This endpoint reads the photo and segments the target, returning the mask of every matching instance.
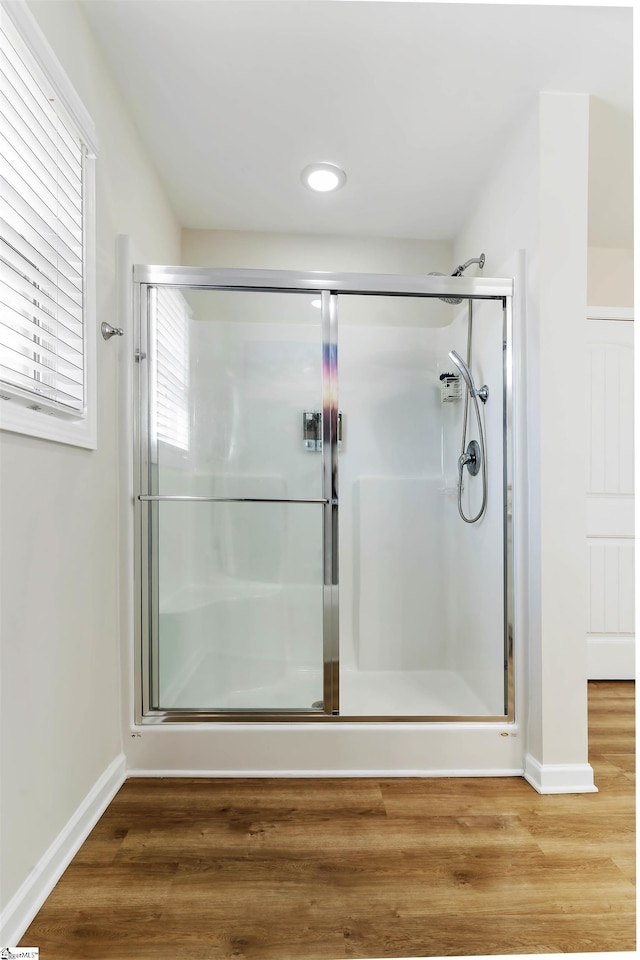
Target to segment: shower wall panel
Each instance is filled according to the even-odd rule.
[[[427,326],[431,305],[428,301],[351,297],[340,299],[339,367],[340,371],[340,408],[343,412],[343,443],[339,454],[340,500],[341,664],[366,671],[439,669],[447,665],[448,655],[444,597],[439,569],[441,562],[441,528],[439,503],[441,480],[440,392],[437,365],[438,331]],[[394,313],[395,326],[380,325]],[[363,326],[367,315],[374,320],[372,326]],[[415,325],[399,326],[399,317]]]
[[[407,671],[445,669],[451,664],[442,579],[441,513],[439,499],[440,478],[398,477],[363,477],[355,481],[353,499],[357,549],[355,555],[354,637],[357,667],[362,670],[400,670]]]

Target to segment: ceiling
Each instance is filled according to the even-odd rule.
[[[590,245],[632,246],[632,12],[629,8],[535,6],[341,0],[81,0],[87,15],[183,227],[453,240],[463,224],[521,116],[533,108],[538,90],[588,92],[593,96],[590,160]],[[300,184],[300,170],[312,161],[332,161],[347,170],[347,184],[335,194],[313,195]]]

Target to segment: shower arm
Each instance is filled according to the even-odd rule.
[[[485,262],[485,257],[484,253],[477,258],[472,258],[457,267],[452,274],[453,277],[460,277],[469,266],[473,264],[478,264],[481,269],[483,269]]]

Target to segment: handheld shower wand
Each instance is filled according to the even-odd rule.
[[[458,459],[458,510],[461,518],[467,523],[475,523],[482,517],[485,511],[487,502],[487,467],[486,446],[483,426],[478,401],[478,397],[486,404],[489,393],[488,388],[485,384],[477,390],[472,374],[468,365],[456,351],[449,351],[449,358],[455,363],[466,385],[468,393],[465,403],[461,453]],[[466,517],[462,505],[463,472],[465,465],[471,476],[476,476],[482,470],[482,502],[479,510],[474,517]],[[476,416],[480,441],[472,440],[466,445],[468,401],[469,396],[473,400]],[[469,335],[471,330],[471,301],[469,307]],[[470,356],[470,334],[468,348]]]
[[[484,384],[481,388],[476,389],[474,380],[467,364],[457,352],[454,350],[449,352],[449,356],[459,369],[471,396],[473,397],[477,396],[486,404],[489,394],[488,386]]]

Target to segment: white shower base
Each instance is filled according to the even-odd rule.
[[[387,716],[413,717],[426,716],[488,716],[491,712],[460,675],[453,670],[377,671],[342,668],[340,675],[340,715],[344,717]],[[161,706],[165,709],[182,708],[209,710],[224,709],[255,710],[276,705],[282,709],[309,709],[321,696],[322,683],[320,671],[305,667],[286,667],[279,679],[234,690],[221,690],[216,678],[216,658],[211,655],[193,666],[189,675]]]
[[[193,665],[188,676],[183,679],[179,687],[174,687],[161,704],[161,709],[196,709],[214,712],[221,709],[246,710],[250,711],[276,708],[284,710],[298,709],[307,710],[322,696],[322,673],[320,668],[316,669],[299,665],[295,667],[287,666],[282,669],[281,676],[274,679],[273,675],[277,670],[278,664],[272,664],[269,672],[271,679],[267,682],[259,682],[264,676],[263,662],[246,662],[246,669],[236,671],[240,676],[243,672],[247,682],[235,689],[225,689],[220,685],[218,664],[219,658],[216,654],[209,654]]]
[[[340,715],[345,716],[437,716],[490,716],[490,711],[459,674],[452,670],[377,671],[342,668],[340,680]]]
[[[520,776],[524,768],[524,747],[517,724],[504,720],[480,722],[476,718],[492,715],[467,684],[465,676],[440,664],[436,670],[356,669],[354,646],[346,626],[342,635],[340,717],[270,722],[267,713],[249,720],[169,721],[165,718],[133,725],[126,744],[130,775],[157,776]],[[286,598],[283,590],[242,597],[241,606],[225,590],[190,592],[162,612],[164,681],[161,685],[161,707],[206,710],[310,709],[322,696],[322,639],[312,627],[318,617],[310,596],[303,588],[289,589]]]
[[[352,661],[341,664],[341,713],[331,720],[269,721],[267,713],[250,721],[165,722],[133,725],[126,746],[131,776],[511,776],[523,774],[523,746],[517,725],[506,721],[479,722],[473,719],[491,714],[459,673],[448,669],[402,671],[356,669]],[[233,644],[196,642],[189,652],[185,637],[205,638],[190,620],[204,610],[188,606],[176,608],[179,618],[186,617],[185,630],[175,634],[178,668],[163,689],[162,708],[259,710],[268,707],[279,709],[309,709],[322,695],[322,664],[320,658],[293,661],[282,643],[276,643],[280,621],[274,609],[270,636],[272,643],[238,643],[247,630],[233,633]],[[255,599],[261,605],[259,621],[264,628],[271,622],[263,603],[275,604],[277,595]],[[385,715],[404,719],[384,720]]]

